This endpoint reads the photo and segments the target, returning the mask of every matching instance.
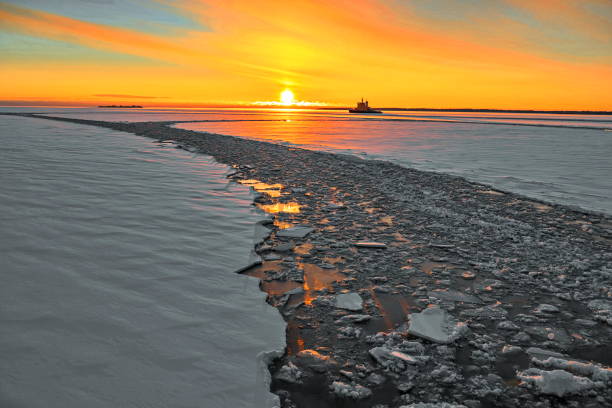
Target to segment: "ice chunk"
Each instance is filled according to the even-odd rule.
[[[288,364],[281,367],[279,371],[275,376],[276,379],[284,381],[288,383],[300,383],[303,375],[302,371],[294,364],[292,362],[288,362]]]
[[[587,378],[576,376],[564,370],[558,370],[546,371],[533,368],[517,374],[518,378],[527,383],[534,384],[541,393],[553,395],[560,397],[570,394],[575,394],[594,387],[594,383]]]
[[[303,238],[305,237],[314,230],[313,228],[304,226],[295,226],[278,231],[276,235],[279,237],[299,238]]]
[[[381,365],[386,365],[389,360],[400,360],[407,363],[411,364],[415,364],[419,361],[413,357],[399,351],[389,349],[385,347],[375,347],[369,350],[369,354]]]
[[[371,319],[371,315],[361,314],[353,314],[349,315],[346,315],[335,321],[336,324],[349,323],[362,323],[367,321]]]
[[[363,399],[368,397],[372,394],[371,390],[367,388],[360,385],[350,385],[343,382],[338,381],[334,381],[331,386],[332,392],[338,396],[348,398],[359,399]]]
[[[408,331],[409,334],[435,342],[445,344],[450,343],[463,335],[467,330],[467,326],[463,323],[457,323],[454,318],[445,311],[439,308],[428,308],[419,313],[412,314],[410,320],[410,325]]]
[[[354,311],[358,311],[362,310],[363,306],[363,301],[360,295],[356,293],[352,292],[351,293],[347,293],[336,295],[335,307]]]

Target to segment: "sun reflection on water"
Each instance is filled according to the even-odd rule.
[[[273,221],[273,225],[280,229],[285,229],[290,228],[294,226],[294,224],[280,220],[276,219]]]
[[[282,194],[281,190],[285,187],[283,185],[278,183],[274,184],[268,184],[255,179],[247,179],[245,180],[240,180],[238,181],[240,184],[247,185],[253,188],[257,191],[268,195],[271,197],[276,198],[280,197]]]
[[[300,204],[296,202],[291,202],[283,203],[279,203],[269,204],[258,204],[259,208],[268,213],[300,213]]]
[[[317,298],[316,292],[324,289],[328,289],[332,288],[333,283],[344,280],[347,277],[336,269],[323,269],[313,264],[303,263],[298,263],[298,268],[303,270],[304,274],[304,303],[307,305],[312,305],[313,300]]]

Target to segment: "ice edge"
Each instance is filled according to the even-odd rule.
[[[287,324],[281,316],[284,328],[284,348],[273,350],[265,350],[259,353],[256,357],[257,370],[256,377],[256,386],[258,395],[254,395],[252,407],[256,408],[281,408],[280,398],[269,390],[271,389],[272,378],[269,366],[274,360],[283,356],[286,348],[286,330]],[[263,225],[270,219],[264,218],[254,223],[253,230],[253,245],[251,250],[248,264],[235,270],[234,273],[239,274],[249,269],[262,263],[262,259],[255,251],[255,246],[262,242],[270,236],[271,230]],[[196,154],[201,154],[198,148],[182,142],[178,147],[189,152]],[[266,302],[266,297],[265,293],[260,291],[262,303],[266,306],[272,308]],[[233,174],[232,168],[224,164],[227,168],[227,173],[226,177]],[[245,275],[241,275],[247,279],[252,280],[256,280],[259,287],[259,279]],[[251,190],[250,194],[253,198],[253,203],[255,203],[256,194]],[[235,182],[228,178],[228,183]]]
[[[274,308],[280,317],[283,325],[283,337],[282,342],[284,345],[282,349],[265,350],[260,352],[256,357],[257,370],[256,377],[256,386],[258,395],[254,395],[252,407],[257,408],[281,408],[280,397],[270,392],[271,388],[272,378],[269,366],[274,360],[283,356],[286,349],[286,323],[276,308]],[[270,220],[265,218],[254,223],[253,230],[253,243],[248,264],[234,271],[234,273],[240,274],[246,270],[258,265],[262,263],[262,259],[255,251],[255,246],[262,242],[270,236],[271,230],[263,225]],[[273,308],[266,301],[267,295],[260,291],[260,298],[264,307]],[[260,279],[246,275],[241,275],[247,279],[257,281],[258,288]],[[253,198],[253,205],[257,196],[251,189],[250,193]],[[228,176],[232,169],[228,165]],[[229,179],[229,183],[235,182]]]

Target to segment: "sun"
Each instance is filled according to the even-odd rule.
[[[294,94],[291,90],[287,89],[286,89],[280,93],[280,102],[284,105],[291,105],[295,103],[295,98]]]

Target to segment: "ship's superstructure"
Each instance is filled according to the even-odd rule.
[[[349,109],[350,114],[351,113],[382,113],[382,111],[374,109],[369,106],[369,103],[366,99],[365,102],[362,96],[361,102],[357,102],[357,107],[355,108]]]

